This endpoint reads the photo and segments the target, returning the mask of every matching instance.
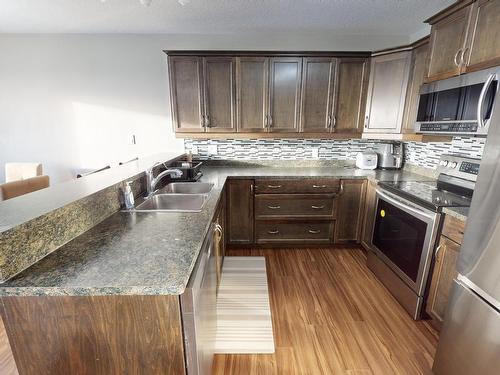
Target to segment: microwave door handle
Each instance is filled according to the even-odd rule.
[[[433,220],[435,219],[435,214],[429,214],[426,212],[410,206],[406,205],[402,202],[393,198],[386,194],[381,191],[382,190],[376,189],[377,193],[383,198],[395,205],[403,208],[418,215],[420,215],[430,219]]]
[[[486,94],[489,88],[496,76],[496,74],[490,74],[484,84],[481,91],[478,102],[477,112],[477,116],[478,124],[480,128],[483,128],[485,125],[483,118],[483,111],[484,103],[486,96]]]

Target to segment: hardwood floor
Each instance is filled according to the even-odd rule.
[[[245,374],[287,375],[358,374],[396,374],[400,375],[431,374],[431,368],[437,342],[437,334],[426,321],[415,322],[410,317],[366,267],[364,253],[358,248],[345,248],[328,249],[289,249],[229,250],[227,256],[266,256],[276,350],[275,354],[241,355],[217,355],[214,362],[214,375]],[[4,329],[0,320],[0,375],[15,375],[17,372]]]
[[[8,340],[4,325],[2,320],[0,316],[0,374],[5,375],[18,375],[18,372],[15,363]]]
[[[214,362],[214,375],[240,374],[385,374],[430,374],[438,336],[426,321],[414,322],[365,265],[366,258],[361,248],[345,248],[327,249],[275,249],[229,250],[227,256],[266,256],[276,350],[273,355],[217,355]]]

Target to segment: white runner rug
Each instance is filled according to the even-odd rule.
[[[217,306],[218,323],[216,345],[216,353],[275,353],[274,340],[266,272],[265,257],[239,257],[225,257],[221,282],[219,288]]]

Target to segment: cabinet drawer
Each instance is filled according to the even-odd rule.
[[[465,222],[454,217],[449,215],[445,215],[444,223],[443,225],[442,234],[452,240],[461,245],[463,239],[465,227]]]
[[[334,226],[334,221],[313,223],[295,222],[282,222],[256,221],[256,243],[277,243],[281,242],[286,243],[329,243],[333,242]]]
[[[257,193],[265,193],[269,194],[280,193],[338,193],[340,189],[340,180],[336,179],[312,179],[306,178],[308,179],[262,179],[256,180],[255,191]]]
[[[262,194],[255,197],[255,214],[257,219],[302,218],[334,219],[334,195],[321,195],[311,194],[307,195],[299,194]]]

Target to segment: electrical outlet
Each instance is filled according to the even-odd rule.
[[[198,146],[194,145],[192,146],[191,147],[191,153],[195,155],[197,155],[199,153]]]
[[[218,153],[218,149],[217,145],[209,145],[208,148],[208,154],[211,155],[217,155]]]
[[[312,148],[311,153],[311,157],[317,159],[319,158],[319,148]]]
[[[136,136],[133,134],[132,134],[128,136],[128,144],[131,145],[135,145],[137,143],[136,140]]]

